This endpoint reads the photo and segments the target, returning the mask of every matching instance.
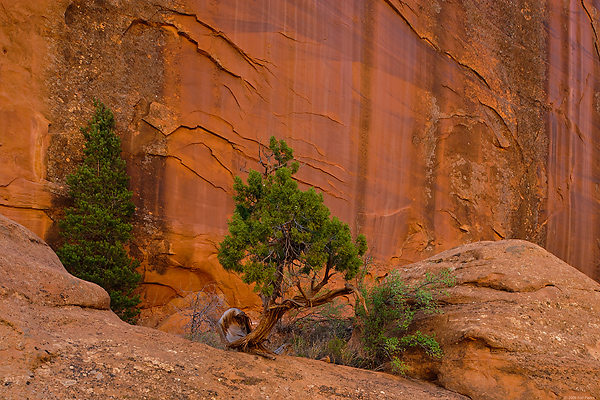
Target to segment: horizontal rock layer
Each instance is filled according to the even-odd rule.
[[[597,280],[600,179],[598,136],[600,109],[598,18],[599,1],[442,1],[348,0],[306,2],[287,0],[242,2],[238,1],[180,0],[128,1],[36,0],[3,4],[0,27],[0,212],[29,227],[52,244],[57,242],[56,222],[65,198],[64,178],[81,160],[82,139],[78,130],[92,114],[92,98],[99,98],[115,111],[137,205],[135,241],[129,250],[144,266],[143,300],[146,308],[159,312],[164,303],[215,282],[233,307],[258,301],[240,279],[224,272],[216,260],[216,245],[226,232],[227,217],[233,212],[232,179],[257,166],[258,147],[272,135],[288,140],[302,165],[298,178],[305,187],[314,186],[325,194],[325,203],[356,232],[366,233],[375,260],[385,265],[411,263],[462,243],[505,238],[527,239],[540,245]]]

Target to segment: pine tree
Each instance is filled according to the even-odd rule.
[[[66,243],[56,252],[63,264],[73,275],[101,286],[109,293],[111,300],[111,309],[125,321],[132,322],[138,311],[135,307],[139,302],[139,296],[132,294],[142,277],[135,270],[139,265],[138,261],[129,258],[124,246],[130,240],[131,222],[135,207],[132,201],[132,192],[128,190],[129,178],[125,171],[125,162],[121,157],[121,141],[114,131],[115,123],[113,113],[100,102],[94,101],[96,109],[93,117],[81,131],[85,140],[84,159],[77,171],[67,177],[67,182],[74,206],[65,209],[65,218],[58,223]]]
[[[289,310],[316,307],[327,303],[340,296],[358,292],[347,282],[344,287],[332,290],[327,287],[331,278],[336,274],[348,281],[356,275],[362,263],[361,257],[366,251],[366,238],[360,234],[354,242],[348,226],[336,217],[331,218],[329,209],[323,204],[323,197],[312,188],[303,192],[292,177],[298,170],[299,162],[292,162],[294,152],[283,140],[279,141],[271,136],[268,150],[261,150],[259,159],[264,172],[250,170],[246,184],[237,176],[234,181],[236,209],[229,223],[229,233],[220,244],[218,258],[224,268],[241,274],[245,283],[254,284],[263,301],[263,316],[257,328],[245,337],[228,346],[246,351],[268,351],[263,345],[273,327]]]

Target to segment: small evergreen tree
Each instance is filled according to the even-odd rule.
[[[66,243],[56,252],[63,264],[73,275],[101,286],[109,293],[111,300],[111,309],[125,321],[131,322],[138,312],[135,307],[139,302],[139,296],[131,294],[142,278],[135,270],[140,262],[130,259],[124,247],[130,238],[131,221],[135,208],[132,199],[132,192],[127,189],[129,178],[125,171],[125,162],[121,157],[121,142],[114,130],[115,123],[113,113],[100,102],[95,101],[95,114],[85,127],[81,129],[85,139],[84,158],[83,162],[76,172],[67,177],[69,193],[73,200],[73,206],[65,210],[65,218],[58,223]]]
[[[268,351],[262,344],[267,338],[273,327],[288,310],[316,307],[327,303],[340,296],[358,292],[348,282],[344,287],[333,290],[326,289],[330,279],[337,273],[347,281],[354,277],[362,264],[361,257],[366,250],[366,238],[360,234],[354,242],[348,226],[335,217],[330,218],[330,211],[323,203],[323,197],[312,189],[301,191],[292,175],[298,171],[299,163],[293,161],[293,151],[283,140],[279,141],[271,136],[268,150],[260,149],[259,157],[263,172],[250,170],[246,184],[237,176],[234,181],[236,209],[229,223],[229,233],[220,244],[218,258],[224,269],[242,274],[243,281],[248,284],[254,284],[263,301],[264,314],[257,328],[245,337],[230,344],[230,347],[246,351]]]

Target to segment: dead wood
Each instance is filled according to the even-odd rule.
[[[306,309],[320,306],[330,302],[336,298],[354,293],[362,300],[362,297],[357,289],[352,285],[346,284],[344,288],[333,290],[316,297],[307,297],[305,292],[290,299],[285,299],[281,303],[272,305],[268,307],[257,327],[247,335],[228,344],[229,348],[269,358],[274,358],[274,353],[265,347],[264,343],[267,339],[276,323],[289,311],[293,309]]]

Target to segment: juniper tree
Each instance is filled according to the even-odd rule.
[[[256,329],[243,338],[231,343],[230,347],[246,351],[268,351],[263,345],[273,327],[289,310],[316,307],[330,302],[337,297],[358,292],[347,282],[356,275],[362,263],[362,256],[367,249],[365,235],[360,235],[353,241],[349,226],[335,217],[331,218],[329,209],[323,204],[323,197],[312,188],[301,191],[293,177],[300,165],[293,158],[293,151],[283,140],[279,141],[271,137],[268,149],[259,149],[259,161],[263,172],[251,170],[245,184],[239,176],[233,181],[235,210],[228,224],[229,233],[220,244],[218,258],[224,269],[240,273],[245,284],[253,284],[263,301],[263,315]],[[334,289],[328,287],[335,274],[346,280],[345,286]]]
[[[69,194],[73,201],[73,206],[65,209],[65,218],[58,223],[65,242],[57,252],[63,264],[73,275],[101,286],[109,293],[111,300],[111,309],[124,320],[131,321],[139,312],[134,308],[139,302],[139,297],[132,294],[142,277],[135,270],[139,263],[129,257],[124,247],[130,239],[131,221],[135,208],[132,199],[132,192],[128,190],[129,178],[125,171],[125,162],[121,156],[121,141],[114,131],[115,123],[113,113],[100,102],[95,102],[95,114],[85,127],[81,129],[85,142],[83,162],[75,172],[67,177]]]

